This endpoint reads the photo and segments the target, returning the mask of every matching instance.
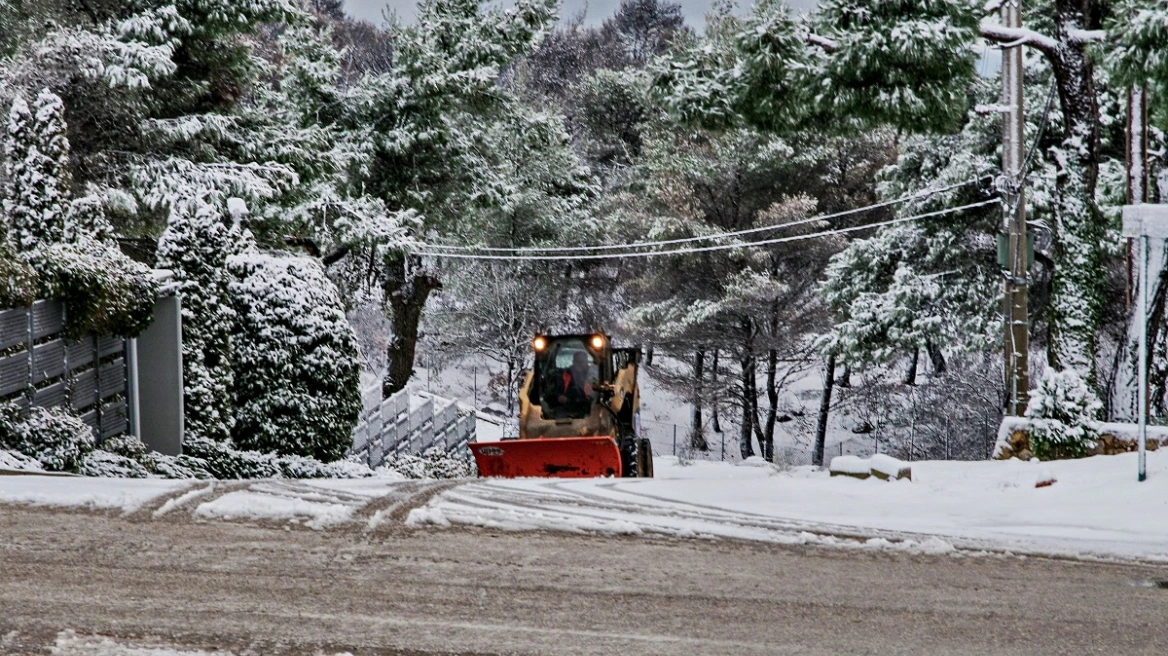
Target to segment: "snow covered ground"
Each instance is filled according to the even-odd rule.
[[[912,481],[857,480],[803,467],[782,471],[764,462],[681,464],[669,456],[658,459],[656,479],[556,479],[478,480],[430,484],[390,477],[354,480],[170,481],[27,476],[0,477],[0,503],[82,507],[133,512],[145,508],[155,517],[182,511],[201,521],[257,520],[287,522],[319,530],[356,523],[374,529],[397,511],[409,526],[473,526],[515,530],[549,530],[706,539],[726,538],[933,553],[983,551],[1168,561],[1168,453],[1148,453],[1148,481],[1137,483],[1135,453],[1050,463],[929,461],[912,463]]]

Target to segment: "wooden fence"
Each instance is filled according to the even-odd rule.
[[[127,393],[126,340],[107,336],[88,335],[76,341],[66,339],[63,334],[67,309],[61,302],[38,301],[29,308],[0,310],[0,403],[13,403],[27,410],[30,405],[44,408],[67,407],[78,413],[85,422],[94,428],[98,441],[127,432],[128,426]]]

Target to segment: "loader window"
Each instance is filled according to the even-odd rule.
[[[586,347],[582,340],[573,338],[554,341],[549,345],[546,356],[536,361],[541,404],[545,416],[551,418],[583,418],[590,413],[592,404],[596,397],[595,385],[598,381],[600,370],[596,358]]]

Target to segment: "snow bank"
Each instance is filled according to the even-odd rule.
[[[0,476],[0,503],[54,506],[70,506],[97,509],[112,509],[131,512],[158,498],[177,493],[192,485],[192,481],[156,479],[110,479],[83,477],[40,476]]]
[[[1136,481],[1135,453],[1042,463],[1013,460],[976,462],[924,461],[911,463],[913,483],[834,477],[813,467],[796,467],[785,473],[719,463],[694,462],[684,466],[669,458],[659,458],[656,479],[543,480],[530,479],[474,481],[442,493],[415,517],[420,525],[436,511],[451,524],[518,530],[555,530],[659,534],[683,537],[748,539],[788,544],[819,544],[830,547],[901,550],[916,553],[980,552],[984,550],[1075,557],[1129,558],[1168,562],[1168,452],[1148,453],[1149,479],[1142,484]],[[859,459],[843,459],[839,468],[861,469]],[[883,469],[899,460],[876,462]]]

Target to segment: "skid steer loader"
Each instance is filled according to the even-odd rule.
[[[639,397],[637,378],[640,349],[611,349],[609,336],[602,334],[538,335],[533,339],[534,362],[519,393],[519,438],[494,442],[475,442],[470,444],[481,477],[653,477],[652,453],[649,440],[640,436]]]

